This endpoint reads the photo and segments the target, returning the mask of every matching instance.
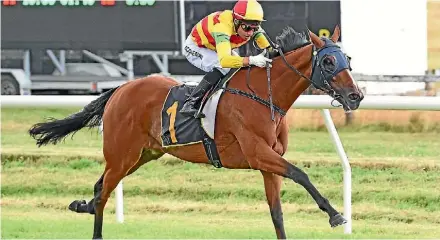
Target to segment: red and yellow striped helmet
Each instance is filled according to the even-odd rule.
[[[233,9],[234,17],[234,18],[239,20],[258,21],[266,21],[262,18],[264,17],[264,13],[261,5],[255,0],[238,0]]]

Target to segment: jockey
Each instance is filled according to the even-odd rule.
[[[186,40],[184,49],[187,60],[192,64],[207,73],[201,81],[186,100],[184,105],[179,112],[185,115],[195,115],[198,110],[195,106],[208,90],[213,86],[225,75],[229,72],[230,68],[239,68],[245,66],[254,65],[260,67],[265,67],[267,63],[273,61],[264,56],[264,52],[256,56],[242,57],[232,50],[237,48],[245,44],[255,35],[255,41],[260,49],[265,49],[270,46],[269,42],[263,34],[260,34],[264,31],[260,25],[264,16],[263,10],[260,4],[255,0],[238,0],[232,11],[227,10],[211,13],[200,21],[193,27],[192,31]]]

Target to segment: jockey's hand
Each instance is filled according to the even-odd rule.
[[[272,61],[272,59],[269,59],[264,56],[265,52],[264,50],[263,52],[258,55],[254,56],[250,56],[249,59],[249,63],[250,65],[254,65],[262,68],[266,67],[266,63],[267,64],[271,65],[270,64]]]

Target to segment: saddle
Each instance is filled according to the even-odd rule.
[[[218,103],[223,93],[223,89],[234,74],[241,69],[231,69],[231,71],[225,76],[214,86],[207,92],[200,102],[198,108],[202,118],[194,118],[194,116],[185,116],[179,112],[188,97],[196,86],[184,84],[174,86],[169,91],[162,108],[161,117],[161,138],[163,147],[183,146],[192,144],[203,143],[207,156],[211,164],[218,168],[222,167],[221,163],[214,139],[215,122]]]
[[[197,115],[201,117],[201,118],[205,118],[207,116],[202,112],[206,104],[207,100],[211,98],[214,93],[218,90],[222,89],[226,84],[241,68],[237,68],[235,69],[231,69],[221,80],[217,82],[217,84],[212,87],[208,90],[206,94],[202,99],[199,104],[198,109]]]

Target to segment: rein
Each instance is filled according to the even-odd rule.
[[[324,92],[334,98],[332,102],[333,107],[333,102],[338,99],[342,97],[333,90],[326,79],[324,77],[324,85],[325,87],[318,86],[313,80],[306,76],[298,70],[292,65],[288,63],[286,58],[281,48],[278,44],[276,44],[271,41],[266,33],[262,33],[265,35],[269,42],[272,48],[276,49],[279,53],[283,61],[288,68],[293,71],[301,77],[306,79],[307,80],[316,88]],[[312,53],[312,71],[311,75],[312,77],[317,63],[318,63],[318,57],[317,59],[318,52],[326,48],[326,47],[316,50],[316,48],[313,44]],[[321,73],[322,75],[322,71],[321,69]]]
[[[254,94],[248,93],[238,89],[234,88],[223,88],[223,87],[219,89],[222,89],[232,94],[235,94],[243,96],[251,99],[266,106],[270,108],[271,107],[271,103],[269,101],[265,100],[258,96]],[[284,117],[287,113],[286,111],[275,105],[273,105],[273,107],[274,111],[278,112],[280,115]]]
[[[278,112],[283,118],[287,113],[279,107],[273,104],[271,87],[270,70],[271,66],[269,64],[266,66],[267,70],[267,75],[269,95],[269,101],[266,100],[256,95],[253,89],[252,90],[249,84],[250,74],[251,67],[249,65],[248,71],[246,77],[246,83],[249,90],[251,90],[252,94],[242,91],[238,89],[230,88],[225,88],[220,88],[231,93],[247,97],[260,103],[270,108],[271,110],[271,120],[274,121],[274,111]],[[337,106],[332,103],[343,97],[333,90],[327,80],[324,77],[323,84],[325,86],[320,86],[313,81],[313,80],[306,76],[288,62],[280,46],[272,41],[266,33],[262,32],[265,36],[269,43],[271,47],[279,53],[284,63],[288,68],[296,73],[296,74],[310,82],[311,85],[320,90],[331,96],[333,99],[331,103],[332,106],[337,107],[341,106],[341,105]],[[325,47],[317,50],[315,46],[313,46],[312,53],[312,72],[311,76],[313,76],[315,69],[316,65],[319,64],[317,54],[322,50],[329,47]],[[322,69],[320,69],[321,75],[323,75]],[[253,41],[254,47],[259,48],[255,46],[255,41]],[[267,52],[266,56],[268,57],[269,53]],[[336,47],[334,46],[328,46],[331,47]]]
[[[336,93],[331,87],[326,79],[324,77],[324,85],[325,87],[318,86],[315,82],[306,76],[298,70],[292,65],[288,63],[286,58],[284,54],[279,46],[274,44],[273,42],[269,41],[272,46],[273,44],[273,48],[277,50],[282,58],[283,61],[288,68],[307,80],[316,88],[324,92],[332,97],[333,99],[331,103],[332,106],[337,107],[339,107],[333,104],[336,101],[340,98],[342,98],[342,96]],[[312,72],[311,76],[313,76],[313,72],[318,60],[317,55],[317,53],[321,50],[326,48],[323,48],[317,51],[315,46],[313,46],[312,53]],[[321,73],[322,75],[322,71],[321,69]]]

